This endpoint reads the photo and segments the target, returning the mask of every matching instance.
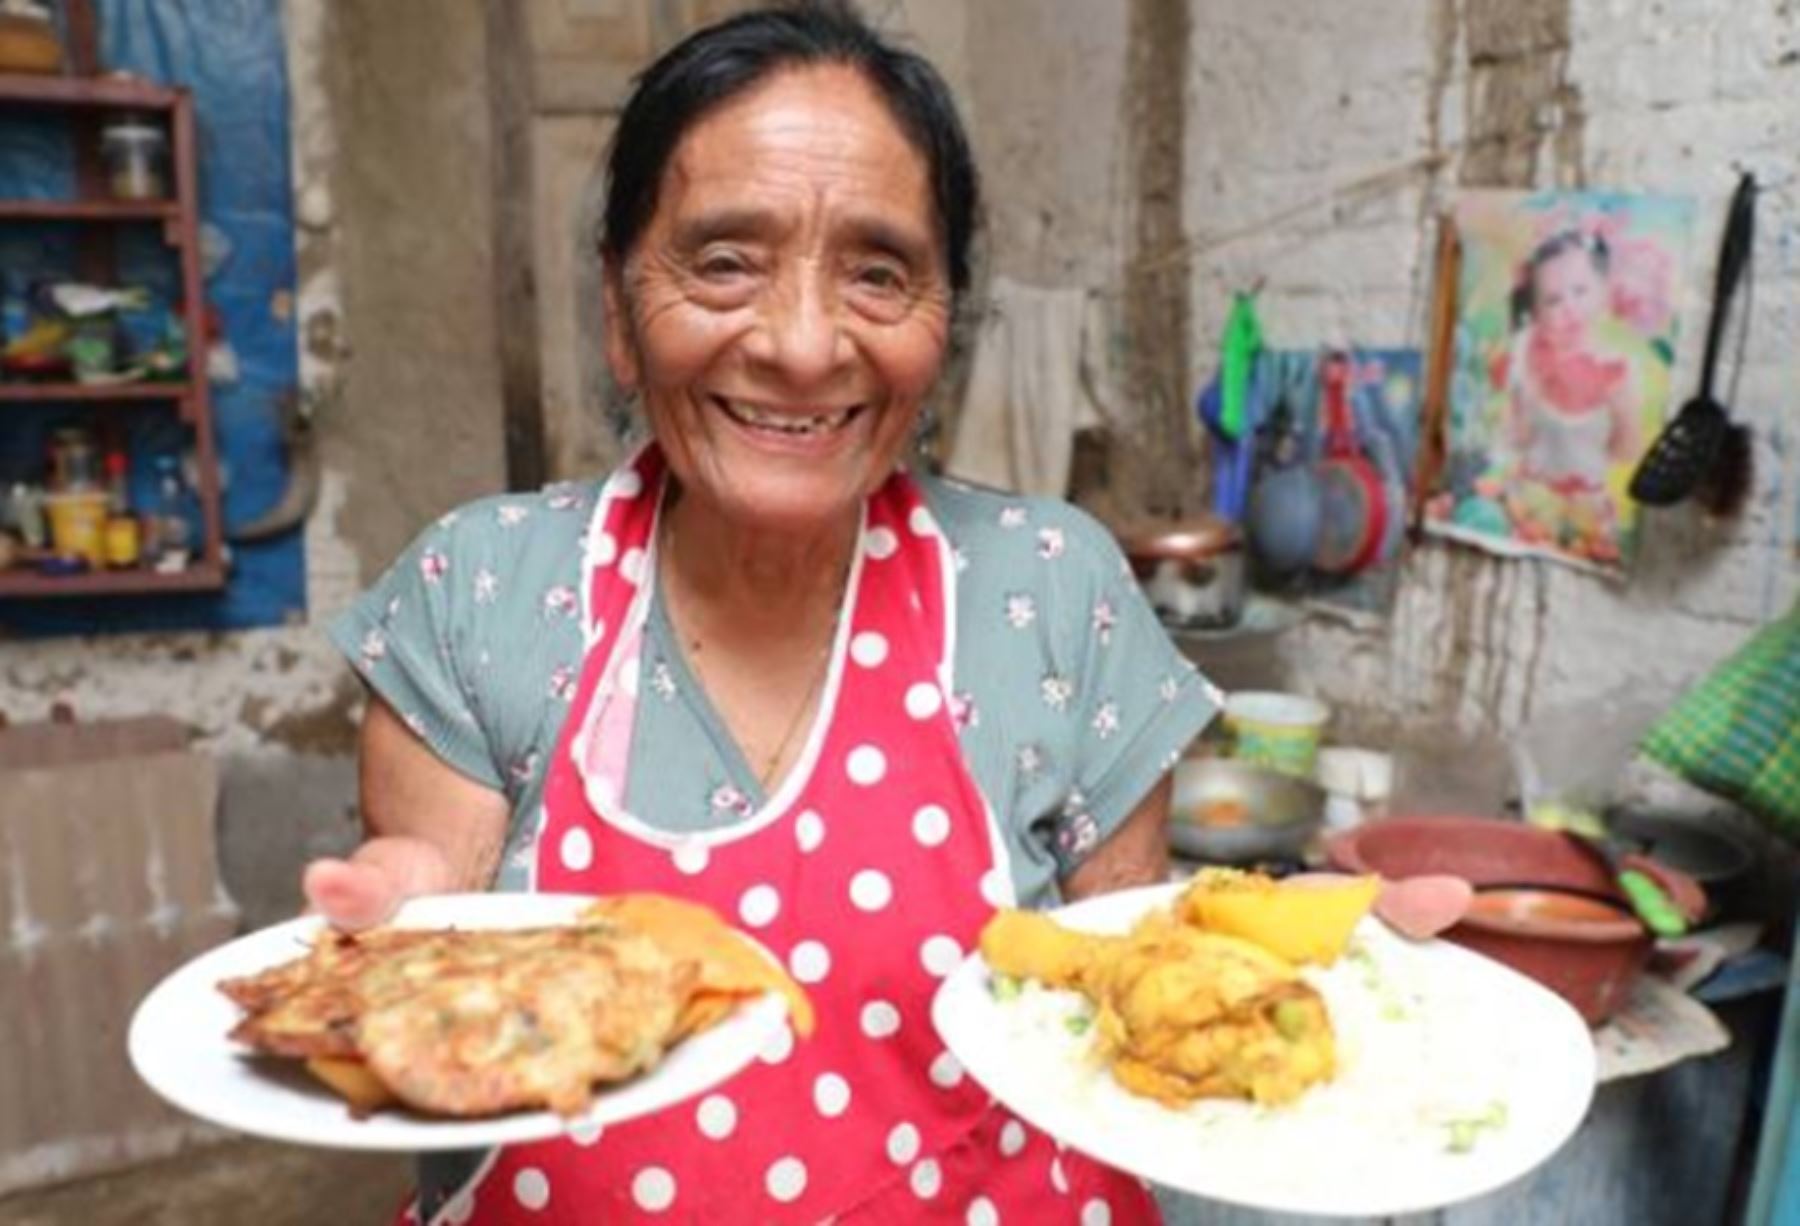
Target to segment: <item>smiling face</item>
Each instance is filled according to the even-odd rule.
[[[705,116],[680,140],[662,180],[654,216],[626,260],[621,281],[608,280],[607,357],[620,384],[640,393],[651,427],[686,495],[748,528],[805,532],[839,524],[890,473],[904,451],[946,352],[951,299],[932,207],[927,165],[864,79],[852,69],[830,66],[784,70]]]
[[[1555,347],[1566,349],[1575,347],[1585,341],[1589,325],[1599,314],[1604,301],[1605,282],[1591,255],[1581,248],[1569,248],[1539,265],[1533,274],[1533,317],[1545,338]]]

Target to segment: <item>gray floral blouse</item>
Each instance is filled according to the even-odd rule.
[[[1005,831],[1020,904],[1040,907],[1058,900],[1057,884],[1124,820],[1219,708],[1218,692],[1176,651],[1147,605],[1110,534],[1086,514],[1060,501],[1015,496],[921,476],[922,491],[952,548],[958,573],[954,680],[967,765]],[[463,774],[508,796],[513,815],[498,888],[522,888],[541,796],[543,769],[572,700],[583,653],[578,588],[582,540],[600,482],[554,485],[536,494],[484,498],[441,517],[328,631],[363,678],[445,762]],[[658,600],[648,618],[625,808],[647,822],[676,831],[713,828],[740,820],[761,805],[761,787],[690,670]]]

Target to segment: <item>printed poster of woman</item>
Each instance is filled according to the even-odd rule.
[[[1531,554],[1607,569],[1623,566],[1634,550],[1640,516],[1626,491],[1630,475],[1660,429],[1669,406],[1681,272],[1692,225],[1691,200],[1601,193],[1472,192],[1459,197],[1454,214],[1462,248],[1451,386],[1446,486],[1426,506],[1430,530],[1507,554]]]

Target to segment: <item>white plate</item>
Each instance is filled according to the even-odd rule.
[[[1245,1102],[1205,1101],[1176,1111],[1122,1090],[1092,1054],[1092,1034],[1074,1034],[1062,1019],[1089,1010],[1080,995],[1028,985],[1020,996],[1001,1002],[990,992],[988,968],[973,954],[944,981],[933,1002],[933,1022],[951,1051],[979,1083],[1016,1114],[1070,1146],[1160,1184],[1213,1200],[1272,1211],[1335,1216],[1381,1217],[1426,1211],[1481,1195],[1524,1175],[1558,1150],[1584,1118],[1593,1093],[1596,1065],[1590,1032],[1574,1010],[1540,985],[1488,959],[1441,941],[1410,945],[1372,918],[1359,926],[1353,947],[1362,951],[1328,969],[1303,972],[1327,999],[1338,1041],[1339,1075],[1284,1108],[1261,1108]],[[1085,931],[1123,932],[1148,909],[1169,902],[1182,886],[1148,887],[1095,898],[1058,910],[1058,920]],[[1451,1152],[1447,1119],[1482,1114],[1495,1102],[1505,1103],[1505,1123],[1478,1131],[1471,1150]]]
[[[386,1109],[361,1120],[352,1117],[343,1101],[310,1076],[297,1061],[253,1056],[226,1037],[242,1012],[216,988],[220,979],[254,973],[303,954],[322,923],[317,917],[304,917],[265,928],[203,954],[169,975],[143,999],[133,1017],[127,1042],[132,1065],[151,1088],[180,1109],[226,1127],[283,1141],[345,1149],[416,1151],[479,1148],[579,1132],[663,1110],[722,1082],[744,1068],[786,1022],[786,1004],[772,993],[746,1004],[721,1024],[677,1045],[652,1072],[598,1092],[586,1114],[566,1120],[548,1111],[522,1112],[480,1120],[438,1119],[400,1109]],[[567,922],[593,899],[579,896],[513,893],[444,895],[410,900],[394,922],[401,927],[514,928]]]

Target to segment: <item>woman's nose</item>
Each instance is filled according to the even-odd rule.
[[[752,341],[753,356],[770,365],[792,384],[803,385],[825,380],[835,372],[847,346],[841,327],[835,296],[814,277],[798,276],[790,278],[765,300]]]

